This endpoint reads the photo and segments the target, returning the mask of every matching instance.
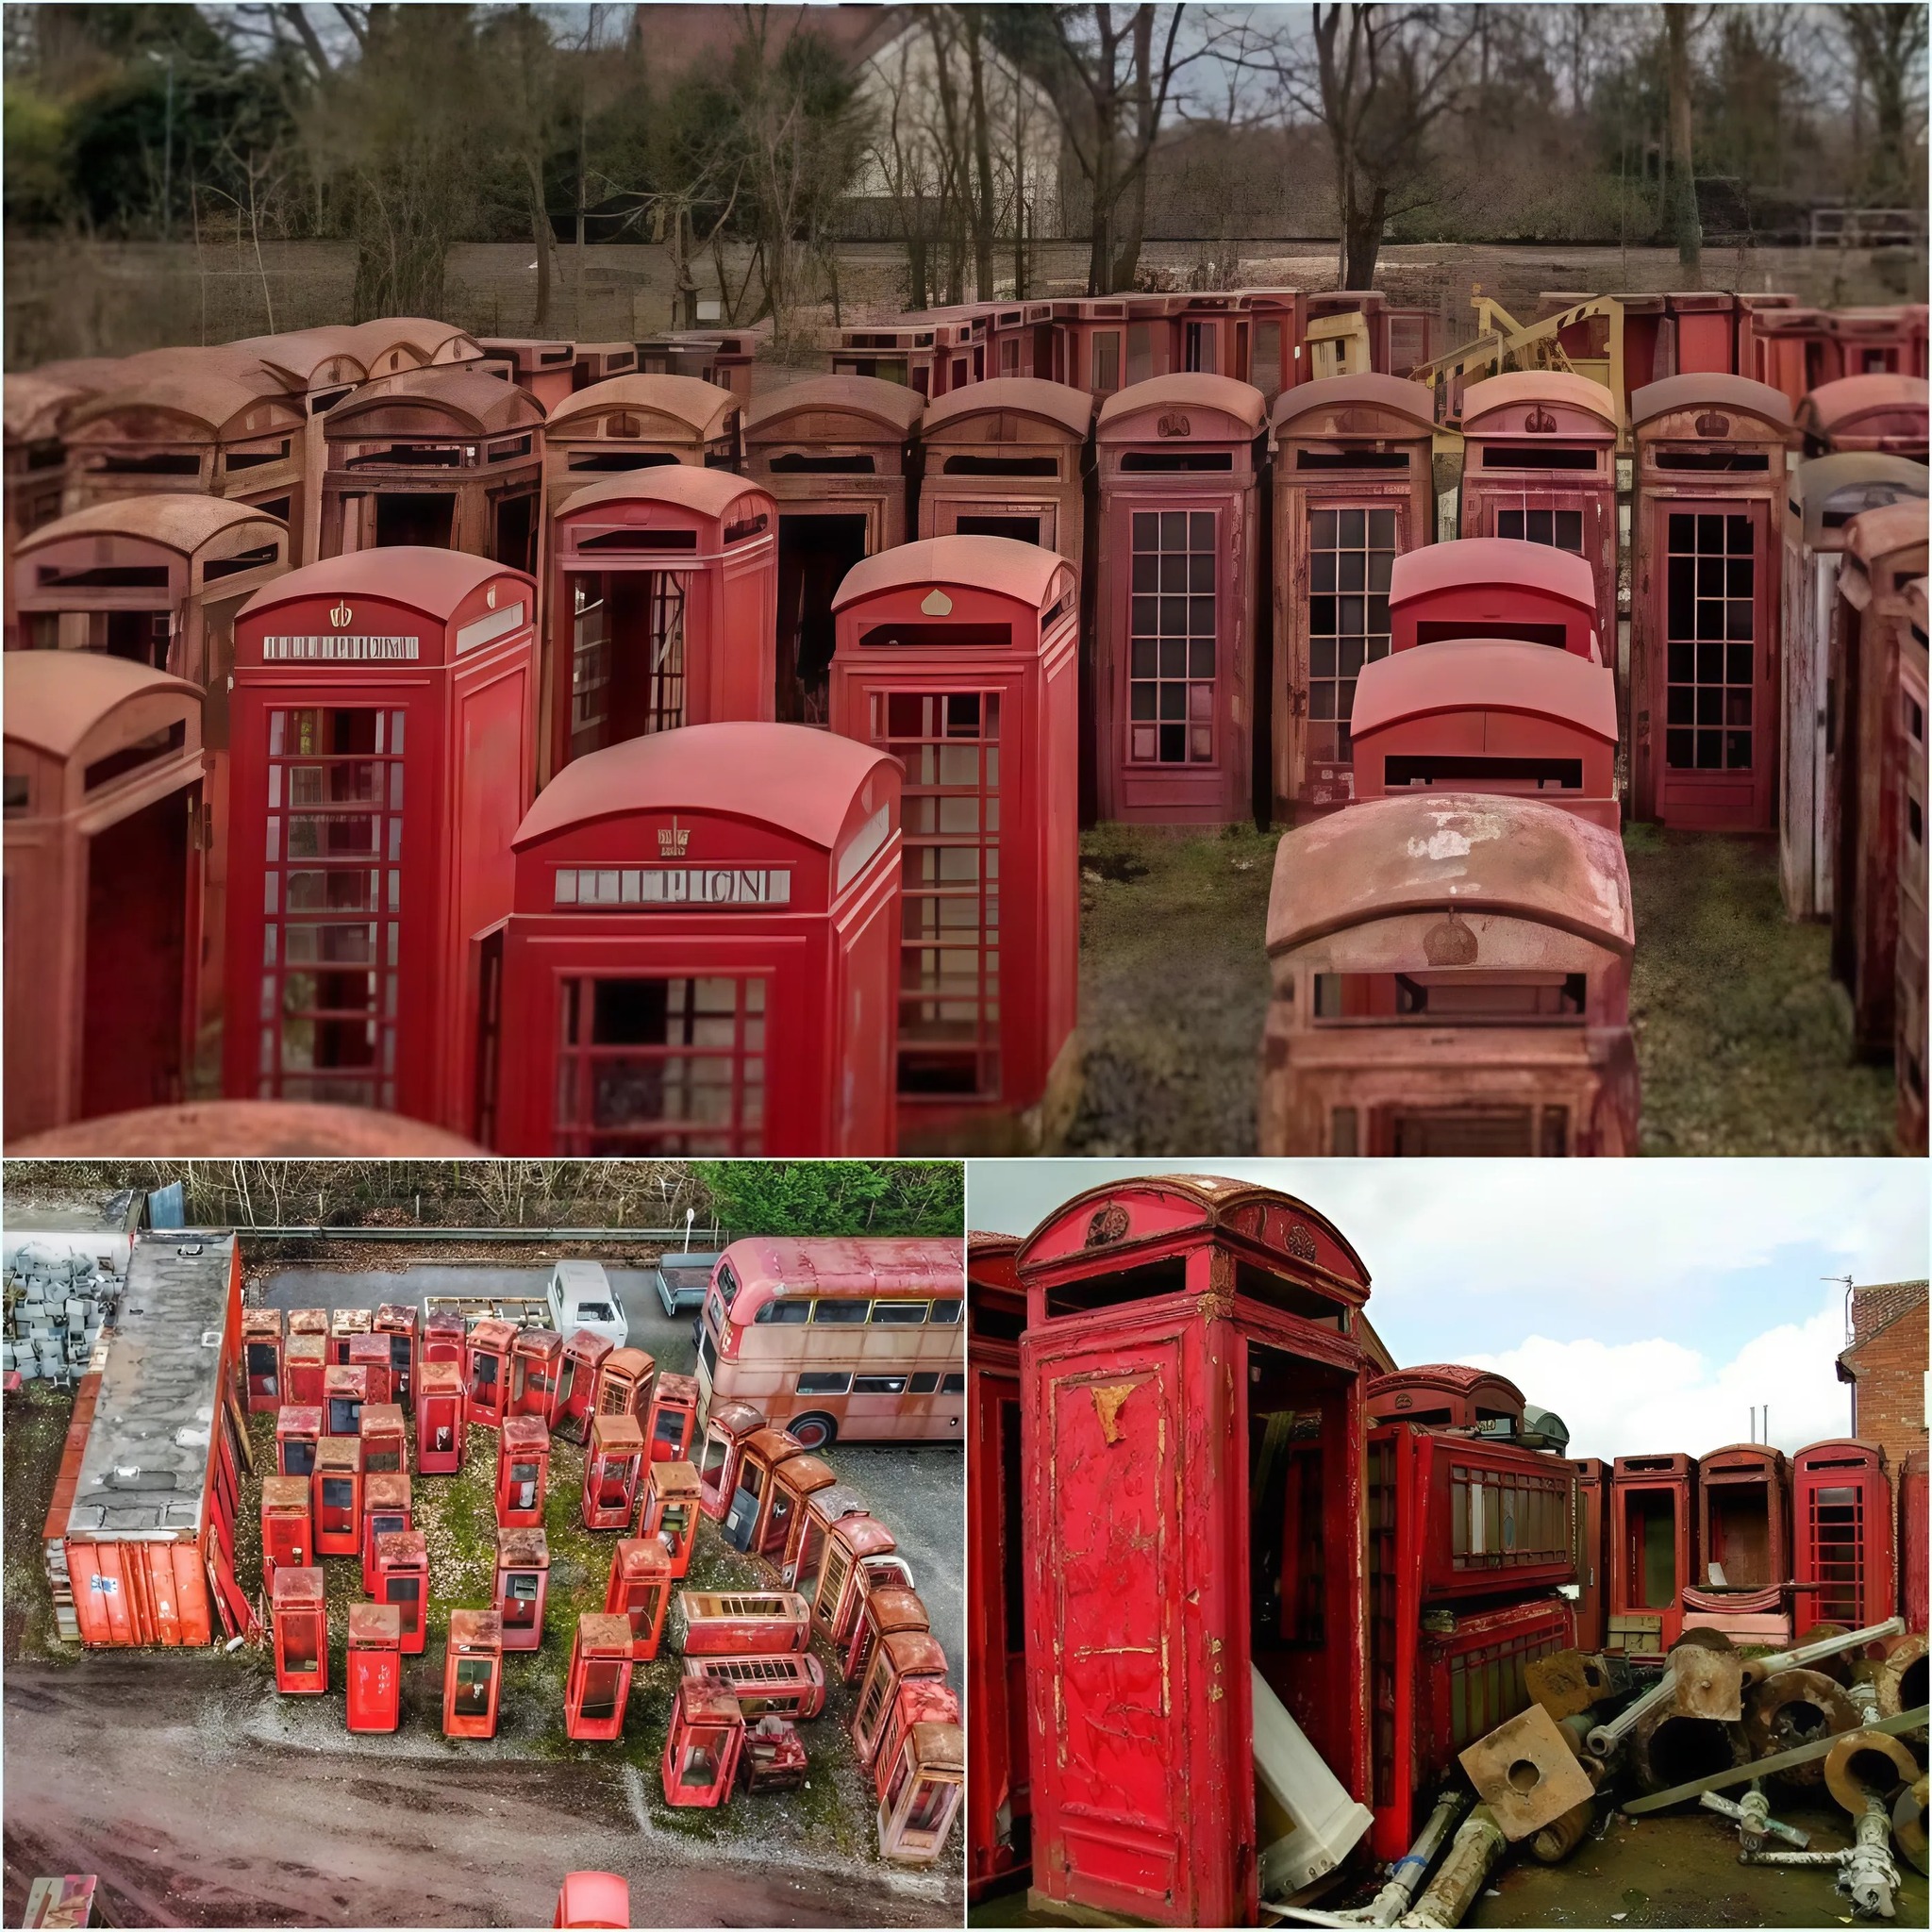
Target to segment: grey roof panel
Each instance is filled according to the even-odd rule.
[[[136,1241],[69,1520],[69,1533],[108,1540],[123,1536],[194,1534],[202,1524],[210,1443],[214,1427],[234,1237],[192,1231],[141,1234]]]

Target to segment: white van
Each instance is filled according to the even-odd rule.
[[[624,1310],[602,1265],[590,1260],[569,1259],[557,1262],[546,1290],[551,1326],[566,1340],[579,1328],[587,1329],[609,1341],[616,1348],[626,1346],[627,1325]]]

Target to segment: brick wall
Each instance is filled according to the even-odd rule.
[[[1860,1307],[1866,1291],[1854,1291],[1854,1326],[1861,1339],[1840,1358],[1856,1381],[1855,1433],[1860,1440],[1880,1443],[1893,1471],[1909,1452],[1927,1449],[1925,1377],[1928,1366],[1928,1328],[1925,1286],[1919,1284],[1893,1284],[1879,1291],[1888,1307],[1871,1312],[1891,1317],[1881,1325]]]

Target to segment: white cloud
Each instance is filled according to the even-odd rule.
[[[1760,1332],[1722,1360],[1663,1337],[1612,1343],[1592,1340],[1560,1342],[1536,1336],[1503,1353],[1471,1354],[1466,1360],[1507,1374],[1533,1404],[1557,1410],[1572,1430],[1570,1454],[1609,1458],[1619,1454],[1680,1453],[1696,1456],[1750,1437],[1750,1407],[1770,1405],[1771,1441],[1790,1453],[1813,1441],[1849,1433],[1849,1390],[1836,1380],[1833,1362],[1842,1344],[1842,1299],[1833,1292],[1808,1320]]]

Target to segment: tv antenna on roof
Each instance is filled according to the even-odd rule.
[[[1851,1311],[1851,1300],[1853,1292],[1853,1276],[1848,1274],[1842,1276],[1826,1276],[1820,1279],[1842,1285],[1845,1291],[1843,1326],[1845,1346],[1849,1347],[1855,1339]]]

